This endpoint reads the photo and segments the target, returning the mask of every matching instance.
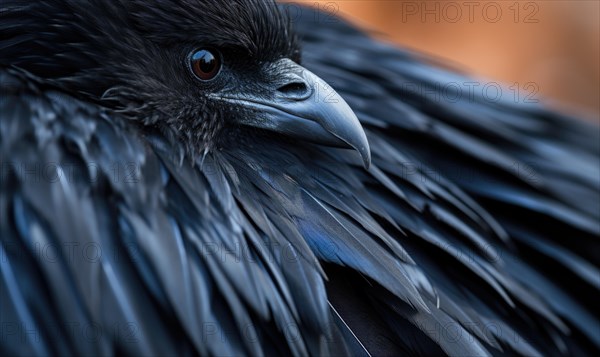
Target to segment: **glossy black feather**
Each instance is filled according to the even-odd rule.
[[[368,172],[354,152],[294,141],[265,132],[240,129],[222,138],[217,149],[194,160],[176,134],[138,122],[81,96],[70,88],[27,73],[18,67],[35,68],[23,63],[27,47],[18,46],[19,35],[0,41],[0,47],[19,51],[2,55],[0,114],[0,160],[3,166],[0,190],[2,351],[3,355],[85,354],[180,355],[343,355],[347,354],[476,355],[581,355],[597,353],[600,347],[599,322],[594,306],[598,296],[600,195],[598,165],[600,142],[599,129],[530,104],[490,103],[481,97],[454,103],[435,101],[407,88],[406,83],[427,84],[467,79],[417,56],[374,41],[338,19],[315,22],[314,11],[304,8],[293,24],[302,42],[304,65],[332,85],[350,104],[366,129],[374,159]],[[160,5],[140,12],[177,27]],[[269,39],[269,17],[257,22],[256,39]],[[95,74],[84,69],[93,56],[74,59],[76,73]],[[160,34],[184,36],[177,28],[161,28]],[[52,72],[52,60],[37,60],[45,71]],[[18,19],[37,21],[34,10]],[[3,22],[2,31],[18,31]],[[116,14],[125,9],[106,5]]]

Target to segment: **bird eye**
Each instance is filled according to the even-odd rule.
[[[205,81],[213,79],[218,74],[221,67],[221,62],[220,57],[217,52],[205,49],[201,49],[192,53],[190,60],[193,73],[200,79]]]

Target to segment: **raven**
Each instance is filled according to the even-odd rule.
[[[0,15],[0,163],[0,243],[1,355],[398,355],[596,355],[600,348],[599,319],[593,307],[598,298],[600,194],[598,165],[600,142],[598,128],[534,104],[490,99],[477,92],[440,99],[445,84],[467,82],[472,79],[427,57],[380,43],[341,19],[304,7],[292,14],[285,6],[258,0],[38,0],[3,0]]]

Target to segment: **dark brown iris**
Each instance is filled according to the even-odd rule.
[[[218,74],[221,67],[221,63],[220,58],[216,52],[209,50],[205,49],[201,49],[194,52],[191,57],[191,63],[192,69],[194,73],[199,79],[204,80],[211,80]]]

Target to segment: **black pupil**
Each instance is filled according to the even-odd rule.
[[[210,73],[215,69],[216,65],[216,59],[214,55],[210,52],[206,50],[200,50],[195,53],[192,57],[193,61],[197,62],[198,69],[205,73]]]

